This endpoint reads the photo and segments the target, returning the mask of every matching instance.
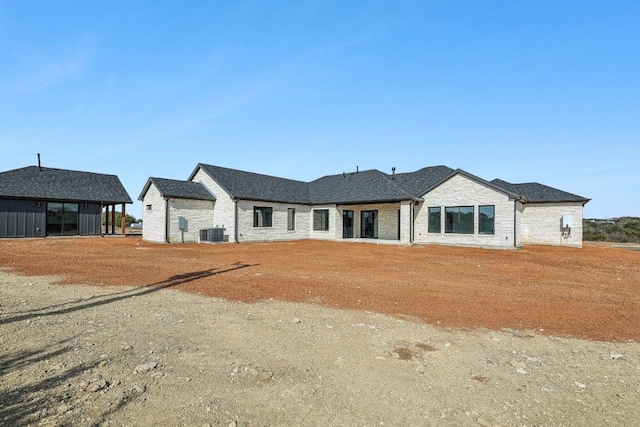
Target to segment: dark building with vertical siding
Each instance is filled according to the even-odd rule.
[[[117,176],[111,175],[34,166],[30,166],[0,173],[0,238],[14,237],[81,236],[102,235],[102,209],[112,206],[115,212],[115,205],[122,204],[123,212],[125,204],[132,204],[131,199]]]

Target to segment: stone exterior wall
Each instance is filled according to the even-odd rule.
[[[580,202],[566,202],[564,203],[528,203],[524,205],[522,216],[522,240],[523,244],[534,244],[565,245],[569,246],[582,247],[582,230],[583,204]],[[572,226],[569,234],[561,232],[561,223],[563,215],[570,215],[572,220]]]
[[[169,221],[167,222],[169,243],[194,242],[199,242],[199,230],[201,229],[214,227],[214,202],[210,201],[186,199],[176,199],[172,198],[167,200],[169,211]],[[179,229],[179,217],[185,217],[187,228],[183,231]]]
[[[238,203],[238,239],[240,242],[249,241],[270,241],[293,240],[309,238],[310,222],[310,206],[306,205],[286,204],[282,203],[240,200]],[[272,216],[272,227],[254,227],[253,223],[254,207],[271,207],[273,211]],[[288,230],[288,211],[289,207],[295,209],[295,230]]]
[[[151,184],[143,199],[143,212],[142,217],[143,221],[142,238],[147,241],[162,243],[166,243],[166,202],[155,185]]]
[[[229,241],[234,243],[236,234],[235,225],[235,202],[223,187],[222,187],[206,173],[200,168],[196,173],[191,181],[202,183],[216,198],[213,222],[213,227],[221,227],[226,229],[225,234],[229,235]]]
[[[343,240],[343,211],[354,210],[354,238],[361,238],[361,212],[367,210],[378,210],[378,239],[404,242],[427,243],[513,248],[526,244],[542,244],[582,246],[582,203],[548,203],[540,204],[526,203],[510,200],[509,196],[462,174],[457,174],[423,196],[424,201],[415,205],[411,200],[395,203],[360,205],[319,205],[315,206],[241,200],[236,203],[225,189],[200,168],[193,177],[192,182],[200,182],[212,192],[217,200],[213,202],[171,199],[169,207],[170,215],[168,221],[166,216],[167,204],[155,186],[151,185],[143,201],[143,240],[165,243],[168,233],[170,242],[182,241],[182,234],[178,228],[178,216],[187,218],[188,228],[185,233],[184,241],[198,241],[200,228],[223,227],[230,241],[269,241],[306,239]],[[445,207],[474,206],[474,234],[445,233]],[[479,234],[479,206],[494,205],[494,234]],[[273,208],[272,227],[253,227],[253,213],[256,206]],[[441,207],[441,233],[431,233],[428,230],[428,207]],[[313,210],[327,209],[329,213],[329,230],[313,230]],[[560,230],[560,222],[563,215],[572,215],[572,227],[570,235]],[[287,225],[288,208],[295,208],[295,230],[289,231]],[[413,213],[415,223],[412,231],[411,218]]]
[[[412,219],[411,216],[413,201],[404,201],[400,203],[401,216],[400,221],[401,221],[400,226],[401,229],[400,234],[400,241],[409,244],[411,241],[411,231],[412,227],[411,223]]]
[[[338,212],[336,205],[316,205],[310,208],[308,232],[309,232],[309,237],[313,239],[331,240],[342,239],[342,223],[341,212]],[[324,209],[329,210],[329,230],[313,230],[313,210]]]
[[[336,225],[336,239],[342,239],[343,233],[343,213],[346,209],[354,211],[354,234],[353,238],[361,238],[361,211],[378,211],[378,239],[383,240],[399,240],[398,235],[398,211],[401,210],[400,229],[401,241],[409,243],[409,202],[406,202],[402,207],[400,203],[344,205],[339,206],[337,210]]]
[[[522,214],[524,209],[524,205],[520,201],[516,201],[516,210],[515,239],[516,247],[520,248],[522,245]]]
[[[422,197],[426,200],[415,207],[415,222],[414,239],[415,243],[430,243],[460,245],[484,246],[512,248],[518,243],[514,241],[517,222],[517,211],[515,207],[515,201],[509,199],[508,195],[493,189],[461,174],[457,174]],[[445,233],[445,207],[455,207],[458,206],[474,206],[474,234],[463,234]],[[495,234],[478,234],[479,205],[494,205],[494,224]],[[429,207],[441,207],[441,233],[428,233],[428,219]]]

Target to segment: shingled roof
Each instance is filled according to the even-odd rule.
[[[378,170],[369,170],[365,171],[346,173],[322,177],[309,183],[310,201],[315,204],[332,203],[342,204],[347,203],[380,202],[409,200],[414,197],[388,175]]]
[[[426,167],[414,172],[389,175],[375,169],[324,176],[309,183],[305,182],[199,163],[187,180],[191,181],[200,169],[207,173],[235,199],[304,204],[335,204],[389,202],[417,199],[423,196],[434,188],[457,174],[461,174],[482,184],[504,193],[515,199],[532,202],[555,202],[580,201],[586,203],[589,199],[536,183],[520,184],[513,184],[500,180],[487,181],[460,169],[453,169],[443,165]],[[174,192],[183,196],[195,188],[181,187]],[[150,178],[156,181],[160,178]]]
[[[546,202],[580,202],[585,203],[589,201],[590,199],[570,193],[535,182],[527,183],[513,184],[499,179],[495,179],[490,182],[496,185],[519,194],[525,198],[527,202],[537,203]]]
[[[216,201],[216,197],[202,184],[197,182],[176,180],[153,177],[149,178],[138,199],[143,200],[144,196],[148,190],[151,184],[153,184],[164,198],[173,198]]]
[[[97,202],[108,204],[133,203],[131,199],[117,176],[97,173],[34,166],[30,166],[0,173],[0,197],[11,198],[68,201]]]
[[[395,179],[398,185],[402,186],[407,191],[416,197],[419,197],[423,195],[435,186],[453,174],[455,170],[446,166],[441,165],[437,166],[426,167],[414,172],[408,173],[399,173],[395,175]]]
[[[190,181],[200,168],[213,178],[234,198],[278,202],[308,204],[310,200],[309,193],[308,184],[304,182],[227,168],[199,163],[189,178]]]

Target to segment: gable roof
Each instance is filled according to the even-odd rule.
[[[132,203],[131,199],[117,176],[97,173],[32,166],[21,168],[0,173],[0,197],[69,201],[100,202],[109,204]]]
[[[305,182],[282,178],[205,164],[199,163],[188,179],[191,181],[200,168],[217,182],[234,198],[289,203],[308,204],[310,200],[308,186]]]
[[[389,176],[376,169],[322,177],[309,183],[310,200],[313,204],[334,203],[338,204],[351,203],[377,202],[409,200],[414,197]]]
[[[406,173],[399,173],[395,175],[395,179],[399,185],[406,189],[410,193],[416,197],[419,197],[425,194],[430,190],[451,176],[455,172],[454,169],[441,165],[439,166],[426,167],[414,172]]]
[[[443,165],[426,167],[414,172],[389,175],[376,169],[325,176],[308,183],[284,178],[199,163],[189,177],[190,182],[201,169],[218,183],[232,198],[249,200],[304,204],[334,204],[387,202],[419,199],[427,193],[453,177],[459,174],[522,202],[565,202],[578,201],[586,203],[589,199],[536,183],[512,184],[498,179],[487,181],[460,169],[453,169]],[[196,191],[196,187],[181,187],[176,193],[185,194],[189,191]],[[141,200],[148,188],[148,183],[140,196]],[[161,178],[149,178],[157,181]],[[177,184],[184,181],[172,181]]]
[[[570,193],[551,187],[536,182],[528,183],[514,184],[498,179],[493,179],[491,183],[509,190],[520,194],[525,197],[528,202],[533,202],[537,203],[546,202],[578,202],[587,203],[590,199]]]
[[[468,178],[492,189],[507,194],[510,198],[517,199],[522,199],[522,195],[516,192],[511,189],[502,187],[492,182],[487,181],[479,177],[469,173],[461,169],[454,169],[441,165],[439,166],[427,167],[412,173],[403,173],[395,175],[398,183],[408,189],[410,189],[416,198],[423,196],[446,181],[457,175],[462,175]]]
[[[152,177],[148,179],[148,180],[137,200],[142,200],[152,183],[157,189],[164,198],[171,198],[215,201],[216,199],[214,195],[202,184],[197,182],[176,180]]]

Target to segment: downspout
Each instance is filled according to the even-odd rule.
[[[517,200],[515,200],[514,203],[514,218],[513,216],[514,224],[514,238],[513,236],[514,244],[514,248],[517,248]]]
[[[165,243],[169,243],[169,226],[170,226],[168,217],[169,215],[168,203],[168,199],[164,197],[165,205]]]
[[[415,228],[414,221],[414,200],[411,200],[410,205],[410,217],[409,226],[410,224],[409,243],[411,245],[413,245],[414,239],[414,232]]]
[[[239,223],[238,218],[238,203],[237,199],[234,199],[234,205],[235,209],[234,216],[234,237],[235,243],[239,243],[239,239],[238,224]]]

